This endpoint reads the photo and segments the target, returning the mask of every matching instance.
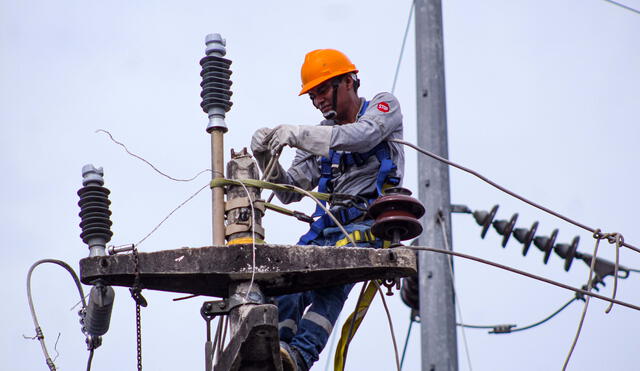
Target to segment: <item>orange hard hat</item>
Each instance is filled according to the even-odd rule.
[[[306,54],[301,70],[302,89],[298,95],[302,95],[306,93],[311,89],[328,80],[336,76],[352,72],[357,73],[358,71],[354,64],[350,61],[348,57],[340,51],[332,49],[317,49]]]

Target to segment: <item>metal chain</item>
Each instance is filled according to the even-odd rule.
[[[142,351],[141,328],[141,314],[140,307],[142,306],[146,307],[147,303],[146,299],[141,295],[142,288],[140,284],[139,261],[137,247],[135,247],[132,252],[134,260],[134,285],[130,289],[131,294],[136,304],[136,326],[137,348],[137,370],[142,371]]]

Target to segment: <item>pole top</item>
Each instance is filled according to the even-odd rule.
[[[102,167],[97,168],[92,164],[87,164],[82,167],[83,187],[91,184],[96,184],[100,186],[104,185],[104,172]]]
[[[219,33],[211,33],[213,34],[208,34],[205,38],[206,49],[205,50],[206,55],[214,55],[222,57],[226,55],[226,40],[222,38]]]

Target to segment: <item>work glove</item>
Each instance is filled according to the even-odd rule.
[[[259,129],[253,134],[251,142],[251,148],[253,155],[257,162],[262,172],[264,172],[273,155],[268,145],[268,143],[270,136],[274,129],[264,127],[264,128]],[[284,170],[280,164],[276,163],[269,179],[264,179],[267,181],[281,183],[283,179],[281,179],[284,174]]]
[[[268,140],[268,147],[272,153],[287,145],[321,156],[328,156],[330,147],[331,134],[332,126],[326,126],[290,125],[279,125],[273,129],[273,131],[266,136],[265,140]]]

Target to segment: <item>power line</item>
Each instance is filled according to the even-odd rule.
[[[402,43],[400,52],[397,63],[393,82],[391,92],[393,94],[395,90],[397,80],[402,59],[408,33],[410,26],[413,13],[415,6],[415,0],[413,0],[411,5],[409,14]]]
[[[640,311],[640,306],[614,299],[588,291],[583,289],[579,289],[553,280],[549,279],[530,273],[498,263],[467,254],[441,249],[426,247],[405,246],[404,248],[419,251],[428,251],[461,257],[469,260],[473,260],[484,264],[489,265],[540,281],[590,297],[594,297],[604,301],[610,302],[630,308],[635,310]]]
[[[635,13],[640,14],[640,11],[623,4],[610,0],[603,0],[605,1],[618,6],[622,8],[626,9]]]
[[[508,194],[532,206],[548,213],[556,217],[572,224],[593,233],[593,237],[597,239],[606,239],[611,244],[616,243],[615,237],[611,234],[604,234],[598,229],[594,229],[545,207],[534,202],[492,181],[484,176],[473,170],[460,165],[406,141],[398,139],[389,139],[389,141],[399,143],[410,147],[428,156],[473,175],[503,192]],[[640,249],[632,245],[622,241],[621,245],[640,253]]]
[[[199,172],[191,178],[187,178],[183,179],[173,177],[165,173],[160,170],[149,161],[141,156],[134,153],[129,150],[126,145],[116,140],[109,131],[103,129],[96,130],[96,134],[100,132],[107,134],[111,140],[111,141],[120,146],[124,149],[126,153],[142,161],[148,165],[154,170],[161,175],[171,180],[181,182],[187,182],[191,181],[195,179],[200,175],[207,172],[211,172],[211,169],[206,169]]]

